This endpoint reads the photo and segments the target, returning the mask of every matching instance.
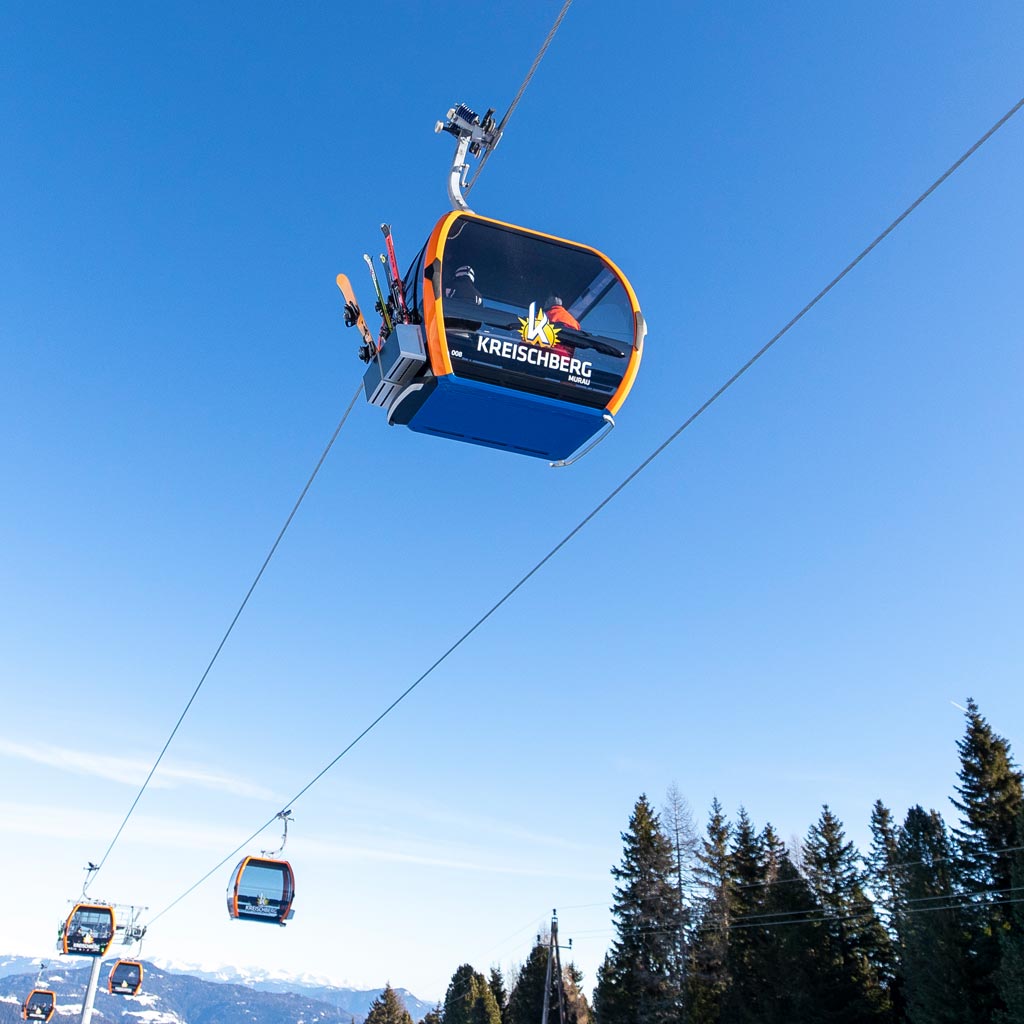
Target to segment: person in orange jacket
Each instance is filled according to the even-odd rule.
[[[545,303],[545,306],[549,322],[560,324],[571,328],[577,331],[581,330],[580,324],[572,314],[563,306],[561,298],[555,295],[550,295]]]

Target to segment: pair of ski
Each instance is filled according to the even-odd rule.
[[[337,283],[346,301],[344,317],[346,326],[357,326],[363,339],[359,354],[365,363],[372,360],[394,328],[396,315],[400,322],[408,322],[409,316],[404,294],[404,288],[398,266],[391,230],[389,224],[382,224],[381,229],[385,239],[387,255],[381,254],[380,259],[385,269],[389,297],[385,298],[370,254],[363,255],[369,269],[376,296],[375,307],[382,317],[382,324],[378,340],[374,340],[356,300],[354,290],[348,277],[344,274],[337,275]]]

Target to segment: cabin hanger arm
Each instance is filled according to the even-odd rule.
[[[474,111],[460,103],[448,111],[446,121],[436,122],[435,133],[443,131],[453,135],[458,141],[448,179],[448,194],[454,210],[472,213],[463,194],[469,170],[467,155],[485,156],[496,147],[502,136],[493,118],[494,110],[489,109],[482,120]]]

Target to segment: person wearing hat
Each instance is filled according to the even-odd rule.
[[[479,306],[483,305],[483,297],[477,288],[475,282],[475,272],[473,267],[467,264],[458,267],[455,272],[453,286],[445,291],[447,297]]]
[[[550,295],[545,303],[548,320],[553,323],[557,323],[571,328],[577,331],[581,330],[580,324],[564,306],[563,301],[558,295]]]

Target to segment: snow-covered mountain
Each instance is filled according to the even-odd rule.
[[[365,1016],[373,1000],[381,994],[382,989],[360,989],[353,986],[335,984],[327,977],[308,973],[296,974],[259,968],[237,968],[225,966],[213,969],[171,961],[155,960],[156,964],[168,970],[214,982],[246,985],[258,991],[281,993],[289,992],[303,994],[311,998],[329,1003],[358,1018]],[[395,988],[415,1022],[419,1020],[436,1004],[421,1000],[402,988]]]
[[[276,972],[224,969],[214,972],[184,973],[145,962],[143,992],[135,998],[107,994],[104,981],[115,958],[107,958],[101,970],[101,982],[95,1005],[94,1024],[300,1024],[359,1024],[380,990],[363,990],[325,985],[322,978],[289,978]],[[56,991],[58,1020],[80,1013],[91,964],[80,959],[50,960],[40,976],[38,959],[4,955],[0,959],[0,1024],[10,1024],[21,1019],[21,1003],[36,985]],[[398,989],[415,1021],[420,1019],[432,1006]]]

